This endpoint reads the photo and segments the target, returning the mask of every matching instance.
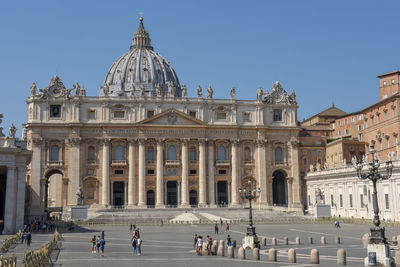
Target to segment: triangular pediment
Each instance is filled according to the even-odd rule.
[[[178,125],[176,126],[183,125],[198,125],[198,126],[202,125],[206,125],[204,122],[175,109],[171,108],[156,115],[152,117],[139,122],[139,124],[154,125]]]

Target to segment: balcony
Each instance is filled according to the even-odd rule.
[[[47,164],[47,166],[55,167],[59,167],[63,166],[63,161],[48,161]]]
[[[217,160],[216,162],[216,166],[230,166],[230,160]]]
[[[178,160],[166,160],[165,165],[170,167],[172,166],[179,167],[180,165],[180,161]]]
[[[111,165],[112,166],[127,166],[127,161],[125,160],[112,160]]]

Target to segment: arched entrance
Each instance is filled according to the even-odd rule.
[[[47,172],[45,176],[46,180],[44,186],[44,206],[49,212],[61,209],[65,205],[67,205],[66,198],[63,193],[65,189],[63,183],[63,173],[59,170],[55,169]]]
[[[228,203],[228,196],[227,181],[218,181],[217,184],[217,204],[220,205],[227,205]]]
[[[190,201],[190,205],[193,206],[197,206],[198,203],[197,198],[197,191],[195,190],[191,190],[189,193]]]
[[[114,182],[113,185],[113,205],[116,206],[124,206],[125,204],[125,183],[123,182]]]
[[[278,170],[273,173],[273,181],[272,185],[273,195],[273,204],[279,206],[287,206],[288,204],[288,200],[287,191],[288,193],[286,178],[285,180],[286,174],[282,171]]]
[[[146,203],[148,207],[153,208],[155,205],[155,192],[152,190],[148,190],[147,193],[147,199]]]
[[[4,213],[5,205],[6,187],[6,180],[7,180],[6,176],[6,172],[7,172],[5,167],[0,167],[0,232],[2,232],[4,227]]]
[[[177,187],[177,182],[175,181],[168,181],[167,184],[167,205],[173,206],[177,206],[178,202],[177,195],[178,192]]]

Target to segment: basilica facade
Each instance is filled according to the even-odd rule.
[[[98,96],[87,96],[85,90],[77,83],[68,89],[57,75],[53,77],[48,85],[39,89],[36,84],[31,84],[31,95],[27,101],[28,118],[25,127],[28,146],[33,152],[32,159],[27,172],[27,200],[29,216],[41,215],[45,210],[67,208],[81,203],[93,209],[101,209],[115,206],[135,209],[142,208],[195,207],[238,206],[247,202],[241,199],[239,189],[251,182],[261,190],[257,203],[262,207],[282,206],[294,210],[302,210],[302,182],[299,175],[299,127],[297,123],[297,103],[294,91],[287,93],[279,82],[275,82],[270,90],[254,90],[254,100],[237,100],[234,87],[226,99],[215,99],[212,86],[203,90],[199,85],[196,89],[196,97],[188,97],[188,87],[180,83],[177,75],[169,62],[153,49],[149,35],[141,20],[129,50],[114,62],[106,75]]]

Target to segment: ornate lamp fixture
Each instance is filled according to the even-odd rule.
[[[246,245],[246,244],[251,247],[260,247],[260,245],[255,231],[255,227],[253,226],[252,207],[252,200],[253,200],[259,197],[261,190],[260,188],[255,188],[257,187],[253,184],[252,180],[248,180],[248,185],[244,187],[239,188],[239,193],[241,198],[249,200],[249,227],[247,227],[247,231],[245,240],[244,245]]]

